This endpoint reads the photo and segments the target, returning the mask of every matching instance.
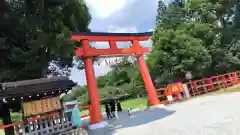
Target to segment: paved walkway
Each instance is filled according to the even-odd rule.
[[[179,103],[164,107],[165,108],[152,108],[146,111],[137,112],[130,117],[128,116],[126,112],[121,113],[118,120],[114,120],[108,121],[109,125],[103,129],[92,131],[91,130],[90,135],[161,135],[159,134],[166,135],[240,135],[240,93],[230,93],[214,96],[206,96],[198,97],[183,103]]]

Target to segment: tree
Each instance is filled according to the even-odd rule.
[[[230,2],[228,1],[223,4],[226,5],[221,7],[225,9],[225,10],[221,16],[219,16],[220,24],[219,35],[217,36],[217,40],[216,47],[212,49],[213,55],[216,59],[214,62],[213,66],[213,70],[216,72],[217,71],[221,73],[234,71],[239,70],[240,66],[240,61],[239,48],[240,50],[239,39],[240,35],[239,34],[239,24],[240,18],[239,13],[240,9],[239,0],[234,0]]]
[[[224,0],[220,0],[222,1],[218,1],[215,3],[211,3],[211,1],[199,4],[195,4],[199,6],[190,6],[194,4],[195,3],[193,1],[189,2],[190,8],[188,9],[195,9],[194,11],[199,14],[201,15],[199,19],[203,20],[208,23],[214,22],[215,29],[212,35],[214,35],[215,40],[212,40],[213,44],[208,47],[209,50],[213,61],[209,70],[210,71],[215,74],[217,73],[221,73],[234,71],[238,70],[240,66],[239,63],[239,54],[237,53],[239,50],[239,41],[238,26],[236,22],[240,19],[238,10],[239,6],[239,1],[237,0],[232,1]],[[200,9],[202,10],[196,10],[196,8]],[[210,40],[205,40],[208,41]]]
[[[111,71],[109,71],[106,75],[98,77],[97,80],[98,87],[100,88],[100,91],[104,91],[105,92],[100,92],[100,96],[102,93],[105,98],[104,94],[111,93],[112,93],[113,96],[126,94],[136,96],[137,93],[140,92],[144,91],[144,84],[142,80],[140,72],[138,68],[138,64],[136,63],[135,59],[130,59],[129,57],[125,57],[121,62],[114,64],[111,65]]]
[[[236,1],[230,2],[227,0],[218,0],[214,1],[210,0],[189,0],[187,1],[175,0],[167,6],[160,2],[159,3],[158,14],[156,22],[157,22],[157,26],[152,37],[153,43],[153,50],[150,54],[148,60],[152,77],[160,83],[169,83],[181,80],[184,81],[184,74],[188,71],[192,71],[194,77],[199,78],[205,76],[210,76],[219,73],[235,70],[239,68],[239,56],[237,52],[239,47],[238,40],[236,40],[236,33],[231,30],[234,21],[230,19],[238,16],[233,14],[237,9]]]
[[[158,1],[158,6],[156,20],[156,24],[157,26],[163,22],[165,20],[166,20],[165,16],[167,8],[167,7],[163,1],[161,0]]]
[[[83,0],[1,0],[0,7],[1,14],[0,15],[1,22],[0,23],[0,53],[1,57],[0,64],[0,82],[24,80],[45,77],[50,74],[55,75],[69,74],[69,70],[72,65],[72,59],[74,55],[74,50],[77,44],[71,41],[71,31],[89,31],[88,26],[91,19],[88,9]],[[5,107],[6,112],[2,113],[1,117],[9,117],[8,107]],[[12,121],[9,119],[4,119],[3,123],[7,124]],[[5,132],[6,134],[13,134],[12,128]]]
[[[135,71],[134,72],[135,67],[133,66],[134,64],[132,62],[128,61],[128,58],[126,58],[119,63],[114,64],[110,65],[111,67],[111,71],[109,71],[106,75],[98,77],[97,79],[98,87],[103,88],[101,87],[110,86],[119,86],[125,83],[130,83],[132,78],[131,76]]]
[[[208,52],[204,46],[202,46],[202,40],[195,37],[189,34],[189,30],[195,26],[188,21],[185,21],[187,14],[184,8],[185,4],[181,1],[175,1],[169,5],[167,9],[160,7],[158,9],[164,9],[164,11],[160,11],[166,13],[160,18],[164,18],[159,22],[157,19],[158,25],[152,37],[153,45],[153,51],[149,54],[148,59],[148,63],[150,67],[151,73],[155,79],[159,82],[163,82],[163,80],[168,80],[169,77],[169,81],[164,83],[171,83],[178,80],[182,80],[184,78],[184,74],[188,71],[192,71],[195,76],[201,76],[205,73],[201,72],[210,65],[211,59]],[[163,6],[162,4],[158,6]]]
[[[74,50],[76,46],[70,39],[71,31],[89,31],[88,26],[91,18],[87,8],[83,0],[69,0],[65,1],[59,0],[51,0],[47,1],[43,0],[36,0],[32,1],[28,0],[15,0],[9,1],[5,0],[1,10],[4,10],[4,14],[3,21],[0,26],[1,28],[0,40],[1,46],[0,50],[2,55],[1,59],[0,82],[7,81],[12,81],[44,77],[48,74],[59,75],[66,73],[72,65],[72,59],[74,55]]]

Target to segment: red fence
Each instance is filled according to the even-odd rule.
[[[195,96],[210,92],[218,90],[223,88],[227,88],[237,84],[239,83],[239,72],[233,72],[231,73],[225,74],[213,76],[208,78],[206,78],[199,80],[195,80],[191,82],[186,83],[190,92],[191,96]]]
[[[190,81],[188,83],[184,83],[186,84],[191,96],[196,96],[211,92],[219,90],[223,88],[227,88],[240,83],[239,78],[240,73],[238,72],[231,72],[233,73],[229,73],[220,75],[213,76],[208,78],[205,78],[200,80],[196,80]],[[167,96],[170,95],[167,89],[168,88],[159,88],[161,89],[157,89],[158,96],[160,100],[161,103],[166,104],[168,103]],[[179,100],[178,96],[173,94],[174,101],[175,100]]]

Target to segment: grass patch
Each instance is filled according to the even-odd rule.
[[[148,97],[142,97],[140,98],[132,99],[123,101],[121,102],[122,108],[123,109],[133,108],[131,109],[135,108],[146,107],[147,105]],[[89,110],[87,109],[81,111],[81,116],[86,115],[90,114],[89,113]],[[104,106],[101,106],[103,113],[105,110]]]
[[[81,116],[88,115],[89,114],[89,110],[87,109],[81,111]],[[1,134],[0,133],[0,135],[1,135]]]
[[[240,92],[240,85],[239,84],[228,88],[224,88],[212,93],[213,94],[220,94],[225,93],[236,92]]]
[[[132,108],[137,108],[147,106],[148,97],[142,97],[140,98],[132,99],[121,102],[122,107],[123,109]]]

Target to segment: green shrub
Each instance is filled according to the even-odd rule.
[[[22,121],[22,113],[20,112],[15,112],[11,113],[11,118],[13,123],[16,122]],[[3,121],[1,119],[0,122],[0,126],[3,125]]]
[[[1,119],[0,121],[0,126],[4,125],[3,124],[3,121]]]
[[[22,113],[20,112],[12,112],[11,114],[11,118],[13,123],[16,122],[22,121]]]

